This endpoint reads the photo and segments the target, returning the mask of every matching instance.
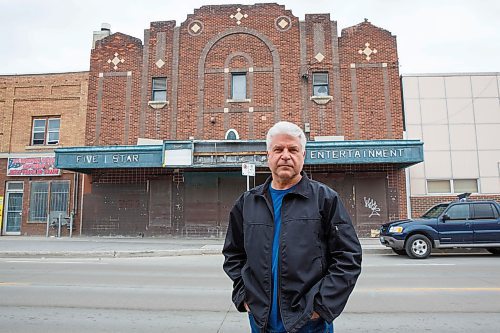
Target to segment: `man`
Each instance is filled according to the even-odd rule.
[[[337,193],[325,185],[309,179],[302,170],[304,164],[306,139],[302,130],[294,124],[287,122],[278,122],[268,131],[266,141],[267,146],[268,164],[272,174],[264,184],[242,194],[231,211],[229,224],[223,250],[225,258],[224,269],[233,282],[233,302],[240,312],[248,311],[252,333],[263,332],[277,333],[286,332],[326,332],[331,330],[330,324],[342,311],[361,271],[361,248],[350,218]]]

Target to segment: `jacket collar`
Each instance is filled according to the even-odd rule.
[[[301,179],[294,187],[289,193],[296,194],[306,198],[310,198],[310,180],[304,171],[301,171]],[[269,176],[263,185],[258,187],[253,190],[256,195],[265,195],[269,191],[269,187],[272,181],[272,176]]]

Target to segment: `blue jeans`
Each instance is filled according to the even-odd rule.
[[[297,333],[334,333],[333,323],[329,325],[324,319],[320,318],[316,320],[311,320],[306,323]],[[249,318],[251,333],[260,333],[259,329],[257,326],[251,313],[249,313]],[[285,333],[287,332],[282,332],[266,330],[267,333]]]

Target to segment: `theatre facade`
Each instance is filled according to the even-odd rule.
[[[303,128],[308,139],[305,170],[309,177],[327,184],[339,192],[349,211],[360,236],[370,236],[383,222],[405,217],[407,213],[406,177],[404,168],[423,161],[422,144],[419,140],[403,140],[404,128],[396,37],[366,20],[340,32],[329,14],[310,14],[302,22],[283,6],[274,4],[202,6],[178,26],[175,21],[152,22],[144,34],[144,41],[121,33],[111,33],[108,25],[94,34],[94,46],[91,53],[84,146],[55,149],[56,168],[82,174],[80,233],[87,235],[166,235],[223,237],[227,226],[229,211],[237,198],[247,187],[247,177],[242,175],[242,163],[255,164],[256,176],[249,179],[251,186],[263,183],[270,174],[266,165],[265,133],[274,123],[281,120],[291,121]]]

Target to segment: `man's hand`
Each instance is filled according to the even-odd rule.
[[[320,318],[320,315],[316,312],[314,311],[312,314],[310,319],[312,320],[316,320]]]
[[[247,312],[250,313],[251,312],[246,302],[244,302],[244,306]]]

